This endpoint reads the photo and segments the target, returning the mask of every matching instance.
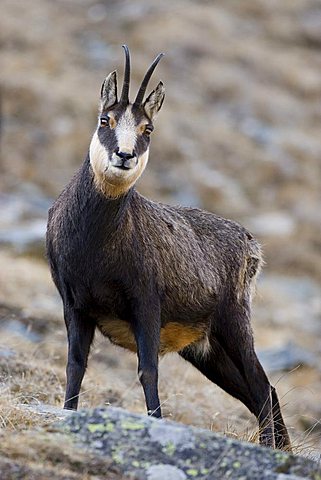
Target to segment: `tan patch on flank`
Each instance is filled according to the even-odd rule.
[[[117,345],[127,349],[131,351],[136,352],[136,342],[131,328],[129,323],[124,321],[118,320],[98,320],[98,326],[102,333],[109,338],[111,342]]]
[[[160,347],[159,354],[162,355],[172,352],[177,352],[189,345],[198,341],[203,337],[204,333],[203,329],[199,328],[187,327],[176,322],[172,322],[161,328],[160,343]],[[111,342],[133,352],[137,352],[136,342],[130,324],[124,321],[118,320],[98,320],[98,326],[102,333],[109,338]]]
[[[168,324],[163,328],[161,330],[160,355],[171,352],[177,352],[181,350],[185,347],[201,339],[204,334],[203,330],[199,328],[188,327],[178,323],[173,322]]]

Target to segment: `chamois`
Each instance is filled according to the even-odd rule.
[[[255,352],[250,321],[251,297],[255,280],[262,263],[261,247],[247,230],[235,222],[195,208],[172,206],[151,201],[138,193],[133,186],[147,165],[150,140],[154,120],[163,103],[165,91],[161,81],[144,102],[146,88],[151,76],[162,55],[158,55],[146,73],[134,102],[129,102],[130,62],[129,48],[124,44],[125,67],[122,91],[118,101],[116,70],[109,74],[102,85],[98,126],[92,138],[87,156],[83,164],[50,209],[47,232],[47,253],[54,282],[62,298],[68,338],[67,384],[64,409],[77,409],[79,393],[96,327],[113,343],[137,353],[139,376],[144,392],[148,414],[161,418],[158,390],[158,357],[168,352],[177,352],[210,380],[243,403],[258,418],[260,429],[260,443],[269,447],[290,448],[289,436],[283,420],[276,392],[269,382]]]

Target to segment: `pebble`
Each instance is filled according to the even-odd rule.
[[[150,480],[163,480],[167,479],[176,480],[183,480],[187,479],[186,474],[180,469],[172,465],[162,464],[158,465],[153,465],[149,467],[146,471],[147,479]]]

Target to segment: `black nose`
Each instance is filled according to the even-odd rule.
[[[118,148],[115,152],[117,156],[121,158],[121,159],[125,161],[125,160],[129,160],[135,157],[135,151],[131,152],[133,153],[121,152]]]

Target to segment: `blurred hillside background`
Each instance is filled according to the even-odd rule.
[[[272,382],[277,385],[287,423],[298,452],[316,455],[321,451],[321,57],[321,4],[319,0],[228,0],[222,1],[158,0],[78,0],[2,0],[0,22],[1,69],[0,74],[1,115],[0,204],[0,427],[20,430],[44,420],[23,406],[42,402],[61,406],[65,384],[66,338],[59,298],[52,284],[44,256],[43,241],[48,207],[84,159],[96,122],[100,86],[106,75],[117,67],[120,82],[123,70],[123,43],[129,44],[132,56],[132,99],[146,69],[158,52],[163,51],[167,54],[154,74],[150,89],[162,78],[167,94],[153,134],[149,165],[138,185],[139,191],[154,200],[200,207],[241,222],[256,235],[263,245],[266,265],[260,279],[254,307],[253,324],[258,352]],[[160,392],[166,415],[180,421],[249,439],[257,424],[244,407],[213,385],[175,355],[161,360]],[[136,378],[136,358],[114,347],[98,335],[81,395],[81,406],[94,406],[109,403],[140,412],[145,410],[141,388]]]

